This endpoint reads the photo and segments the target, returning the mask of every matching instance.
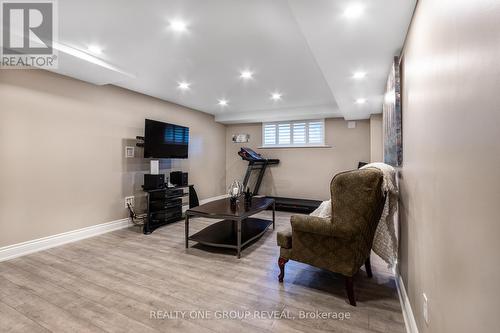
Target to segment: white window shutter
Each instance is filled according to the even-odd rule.
[[[276,124],[265,124],[264,127],[263,136],[264,134],[263,143],[265,145],[275,145],[277,144],[276,139],[276,132],[277,134],[276,128]]]
[[[291,144],[291,128],[290,123],[279,123],[278,126],[278,144],[281,145]]]
[[[306,123],[304,122],[295,122],[297,123],[293,123],[293,144],[306,144]]]
[[[321,146],[325,144],[324,140],[325,132],[324,127],[325,125],[324,120],[300,120],[298,121],[290,121],[267,123],[263,123],[262,132],[263,137],[262,141],[264,146],[273,147],[294,147]]]
[[[323,144],[324,138],[324,122],[320,121],[312,121],[308,123],[308,143],[311,144]]]

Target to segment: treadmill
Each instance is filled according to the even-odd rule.
[[[267,159],[249,148],[241,148],[238,154],[242,159],[249,162],[243,184],[246,190],[251,174],[255,170],[259,171],[258,177],[254,189],[253,194],[257,196],[267,166],[279,164],[280,160],[278,159]],[[275,209],[279,211],[284,211],[308,214],[318,208],[322,201],[315,200],[301,199],[278,197],[266,196],[275,200]]]
[[[244,160],[249,162],[245,176],[243,185],[246,190],[251,175],[254,170],[259,171],[257,181],[255,185],[254,189],[252,193],[257,196],[267,166],[271,165],[275,165],[279,164],[280,160],[278,159],[268,159],[264,158],[259,154],[252,150],[253,149],[242,147],[238,153],[239,156]]]

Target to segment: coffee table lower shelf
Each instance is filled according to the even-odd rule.
[[[238,222],[230,220],[222,220],[224,221],[217,222],[188,237],[189,240],[197,242],[201,244],[215,247],[232,248],[237,249],[237,234],[236,230]],[[269,226],[272,225],[272,221],[255,218],[248,218],[241,222],[241,248],[264,234]]]

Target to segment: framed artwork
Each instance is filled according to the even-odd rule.
[[[383,106],[383,122],[384,144],[384,162],[392,166],[397,167],[402,165],[403,158],[402,145],[402,116],[401,93],[401,84],[400,61],[399,57],[395,57],[390,72],[387,83]]]

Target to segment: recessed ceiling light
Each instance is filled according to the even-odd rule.
[[[170,21],[170,28],[175,31],[180,32],[186,31],[187,29],[187,25],[184,21],[178,20],[174,20]]]
[[[366,77],[366,72],[358,71],[360,72],[355,72],[352,77],[355,79],[362,79]]]
[[[355,103],[358,104],[364,104],[368,101],[364,98],[359,98],[357,99],[356,99]]]
[[[179,82],[178,84],[178,88],[182,90],[187,90],[189,89],[191,84],[187,82]]]
[[[246,71],[242,71],[240,75],[240,78],[247,80],[248,79],[252,79],[253,77],[253,72],[252,72],[248,70],[244,70]]]
[[[282,94],[276,92],[271,94],[271,99],[275,101],[277,101],[281,100],[282,96]]]
[[[101,54],[102,52],[102,48],[97,45],[90,45],[88,46],[88,50],[90,53],[97,54]]]
[[[226,106],[228,105],[228,101],[224,99],[219,99],[218,101],[218,105],[222,106]]]
[[[344,12],[344,16],[351,19],[360,17],[362,15],[364,11],[364,6],[360,4],[352,4],[346,8]]]

